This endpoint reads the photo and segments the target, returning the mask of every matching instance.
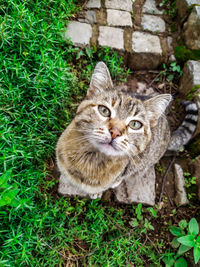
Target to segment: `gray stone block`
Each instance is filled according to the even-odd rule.
[[[130,11],[132,11],[132,7],[133,3],[132,0],[106,0],[105,3],[106,8],[115,9],[123,10],[128,11],[132,12]]]
[[[144,204],[153,206],[155,203],[155,171],[153,166],[148,172],[142,175],[138,173],[138,176],[131,177],[131,176],[125,179],[118,187],[114,189],[114,191],[117,201],[124,203],[130,204],[135,203],[142,203]]]
[[[163,12],[157,9],[156,5],[155,0],[146,0],[146,1],[143,7],[142,11],[143,13],[152,14],[160,14],[160,16]]]
[[[181,19],[183,19],[189,14],[189,10],[191,6],[196,4],[200,4],[200,1],[198,0],[177,0],[176,3],[176,5],[178,9],[178,13]]]
[[[82,47],[90,44],[90,39],[92,36],[92,28],[90,24],[83,23],[75,21],[72,21],[68,24],[65,36],[66,40],[68,38],[70,38],[74,45]]]
[[[193,88],[200,86],[200,62],[198,61],[190,60],[186,62],[186,63],[183,70],[183,74],[180,83],[179,90],[183,95],[187,95]]]
[[[107,9],[107,22],[109,26],[132,26],[132,22],[131,15],[129,12],[117,10],[109,9]]]
[[[148,33],[145,33],[137,31],[133,33],[132,38],[132,48],[133,52],[134,53],[130,54],[129,61],[129,65],[131,68],[138,69],[154,69],[160,64],[161,60],[162,50],[159,37]]]
[[[196,50],[200,49],[200,6],[195,6],[192,11],[187,21],[184,25],[183,34],[186,46],[190,49]]]
[[[185,187],[185,181],[183,173],[183,171],[182,167],[178,164],[174,164],[175,183],[176,194],[175,199],[176,205],[179,206],[185,205],[189,203],[186,192]]]
[[[144,15],[143,14],[142,19],[141,25],[144,30],[146,30],[154,32],[165,32],[166,28],[165,27],[165,23],[163,19],[157,16],[149,15]]]
[[[124,40],[123,36],[124,30],[119,28],[110,27],[104,26],[100,26],[99,29],[99,36],[98,41],[100,46],[109,46],[109,47],[121,50],[124,50]]]
[[[89,0],[87,4],[86,5],[87,8],[98,8],[98,10],[101,6],[101,0]]]
[[[88,23],[92,24],[96,23],[96,12],[91,10],[87,10],[89,11],[86,11],[86,15],[85,19]]]

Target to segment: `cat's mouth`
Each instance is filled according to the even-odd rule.
[[[113,140],[109,142],[100,142],[100,143],[103,147],[108,149],[112,149],[116,151],[117,151],[117,149],[113,141]]]

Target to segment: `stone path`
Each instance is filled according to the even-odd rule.
[[[107,46],[119,51],[125,58],[127,64],[130,68],[137,69],[156,69],[161,63],[168,62],[173,51],[170,42],[170,37],[164,20],[162,16],[163,12],[157,9],[155,0],[134,0],[136,1],[128,0],[89,0],[78,17],[78,21],[72,21],[68,24],[65,37],[71,39],[75,46],[81,47],[94,45]]]

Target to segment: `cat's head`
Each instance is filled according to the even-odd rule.
[[[87,94],[87,98],[79,106],[75,120],[76,125],[78,129],[95,149],[107,155],[114,156],[122,156],[127,155],[132,156],[140,154],[145,149],[151,138],[151,131],[153,127],[156,127],[159,117],[165,112],[165,110],[172,98],[170,94],[159,95],[143,102],[139,99],[133,98],[115,90],[110,75],[109,71],[103,62],[98,62],[94,71]]]

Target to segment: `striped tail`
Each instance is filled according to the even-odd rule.
[[[196,129],[197,124],[198,120],[198,108],[196,104],[190,101],[184,101],[182,103],[185,108],[186,114],[186,116],[184,120],[178,129],[173,133],[172,134],[171,139],[168,146],[168,151],[180,151],[182,147],[188,143],[192,137]]]

